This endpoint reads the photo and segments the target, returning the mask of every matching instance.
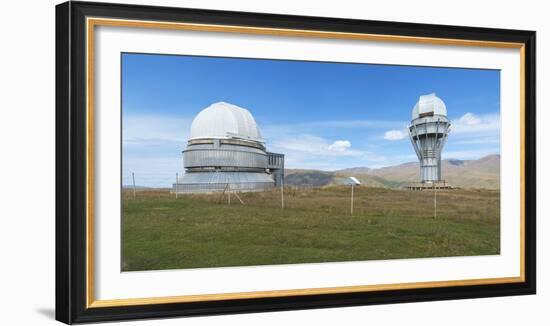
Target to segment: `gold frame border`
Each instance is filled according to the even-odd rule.
[[[87,133],[86,192],[87,204],[86,227],[86,308],[93,308],[193,302],[296,296],[394,290],[498,284],[525,282],[525,43],[471,40],[355,33],[241,26],[168,22],[87,17],[86,22],[86,101]],[[514,277],[420,282],[388,284],[281,290],[191,295],[103,300],[96,300],[94,294],[94,152],[94,139],[95,135],[94,120],[94,35],[95,26],[107,26],[179,30],[209,32],[218,32],[295,37],[306,37],[391,42],[401,42],[419,44],[430,44],[456,46],[468,46],[519,49],[520,53],[520,197],[520,277]]]

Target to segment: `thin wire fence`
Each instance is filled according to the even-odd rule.
[[[180,177],[184,173],[176,171],[172,173],[131,172],[127,172],[123,174],[122,179],[122,184],[123,188],[133,188],[134,182],[132,175],[133,173],[135,180],[135,184],[136,190],[151,189],[165,189],[172,188],[172,186],[176,181],[176,173],[178,173]]]
[[[489,194],[481,196],[474,190],[458,190],[414,191],[399,189],[374,188],[366,186],[360,186],[355,189],[353,208],[353,216],[370,215],[376,211],[383,216],[430,216],[434,218],[438,217],[473,218],[483,219],[487,215],[492,216],[491,205],[486,209],[478,209],[487,206],[480,203],[473,203],[480,200],[499,201]],[[191,193],[178,193],[178,199],[203,201],[218,204],[257,206],[269,208],[302,209],[332,214],[339,212],[350,212],[350,188],[345,186],[318,186],[311,184],[302,184],[298,185],[286,184],[283,188],[276,187],[256,192],[241,192],[234,190],[201,194]],[[127,172],[123,177],[123,195],[125,199],[153,197],[161,199],[176,198],[173,188],[177,173],[181,182],[182,172],[161,173],[149,172]]]

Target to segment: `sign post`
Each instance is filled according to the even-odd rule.
[[[136,197],[136,192],[135,177],[134,173],[132,171],[133,190],[133,196],[135,200]]]
[[[361,184],[361,183],[357,178],[353,177],[349,177],[347,181],[346,180],[346,184],[351,185],[351,191],[350,210],[350,214],[353,215],[354,205],[354,190],[355,186],[357,186]]]
[[[175,197],[177,200],[178,196],[178,189],[179,177],[178,173],[176,173],[176,177],[175,192]]]

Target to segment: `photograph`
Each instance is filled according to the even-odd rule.
[[[124,52],[120,54],[121,130],[121,272],[223,267],[348,262],[397,259],[422,259],[465,256],[500,255],[501,243],[501,156],[501,72],[497,69],[486,69],[270,59]]]
[[[298,310],[288,315],[291,325],[366,319],[359,311],[376,324],[433,323],[452,315],[460,326],[482,317],[484,324],[513,321],[540,308],[538,266],[540,251],[537,223],[538,130],[537,95],[537,58],[545,58],[536,36],[541,30],[542,9],[530,16],[528,7],[499,8],[500,15],[493,15],[495,5],[438,10],[438,5],[398,7],[385,3],[344,5],[340,3],[306,6],[300,11],[283,4],[278,11],[256,6],[147,4],[68,1],[55,6],[55,38],[29,38],[55,47],[55,71],[45,70],[55,81],[55,117],[51,117],[55,130],[33,138],[7,161],[28,162],[27,172],[13,173],[24,196],[17,209],[36,208],[23,175],[35,176],[36,157],[45,157],[35,142],[50,137],[55,140],[55,216],[55,234],[41,243],[55,240],[55,285],[51,274],[44,277],[50,299],[55,291],[55,320],[68,324],[152,319],[164,323],[182,323],[174,317],[194,317],[217,324],[225,317],[250,319],[253,325],[269,323],[267,316]],[[31,125],[12,133],[11,139],[46,120],[24,114]],[[531,310],[518,313],[515,308],[522,299]],[[18,96],[14,109],[35,95]],[[15,67],[27,86],[29,77]],[[375,11],[383,6],[388,8],[388,16]],[[436,305],[451,304],[447,309],[432,309]],[[45,224],[32,234],[44,233]],[[14,219],[29,224],[29,218]]]

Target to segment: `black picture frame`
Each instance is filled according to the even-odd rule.
[[[56,5],[56,319],[67,324],[91,322],[167,317],[243,313],[410,302],[533,294],[536,292],[536,183],[535,43],[536,33],[532,31],[374,21],[205,10],[71,1]],[[525,103],[524,147],[525,151],[524,260],[524,282],[362,292],[229,300],[137,305],[91,308],[87,306],[86,219],[87,200],[86,193],[86,42],[86,17],[108,17],[120,19],[146,20],[306,30],[468,40],[523,43],[525,53],[524,67]]]

